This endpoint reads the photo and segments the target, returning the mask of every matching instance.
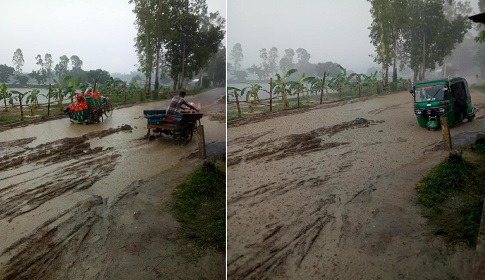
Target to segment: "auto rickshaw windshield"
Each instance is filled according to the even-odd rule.
[[[448,87],[445,85],[434,85],[430,86],[427,86],[419,87],[415,89],[415,95],[414,93],[415,102],[422,102],[439,101],[446,100],[449,98],[449,94]]]

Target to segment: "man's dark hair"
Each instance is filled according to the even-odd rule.
[[[179,94],[179,96],[184,97],[186,96],[186,92],[185,91],[181,91]]]

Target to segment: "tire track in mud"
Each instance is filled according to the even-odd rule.
[[[251,145],[254,141],[272,131],[267,131],[249,136],[237,138],[228,143],[228,145],[242,144],[246,144],[244,149],[228,152],[227,166],[236,165],[243,161],[249,161],[266,158],[266,161],[279,160],[297,155],[304,155],[310,153],[329,149],[344,145],[348,145],[351,142],[325,142],[320,137],[325,135],[329,137],[348,129],[365,128],[385,121],[375,121],[362,118],[358,118],[354,120],[330,126],[327,126],[315,129],[307,133],[297,134],[292,134],[280,139],[273,141],[266,141],[255,145]],[[242,154],[246,150],[250,150],[256,148],[255,150]]]
[[[78,191],[86,189],[102,178],[110,174],[114,169],[117,163],[117,159],[120,155],[111,147],[106,148],[100,147],[91,148],[88,140],[97,137],[101,138],[114,133],[132,128],[123,127],[115,129],[111,129],[89,133],[79,137],[65,138],[32,147],[27,146],[36,138],[28,138],[5,142],[0,142],[0,153],[3,153],[6,149],[18,151],[14,153],[7,153],[2,158],[0,166],[0,177],[4,183],[0,190],[0,219],[6,219],[10,222],[17,217],[34,210],[50,200],[71,191]]]
[[[102,217],[102,213],[106,210],[106,205],[100,196],[95,196],[78,203],[74,207],[69,209],[44,223],[36,229],[29,235],[19,240],[3,251],[0,255],[0,259],[3,264],[0,270],[0,278],[5,279],[50,279],[53,273],[66,270],[66,267],[59,267],[60,258],[69,252],[79,258],[83,258],[83,254],[79,252],[85,240],[92,228]]]
[[[322,198],[303,200],[300,208],[296,212],[286,214],[286,218],[280,219],[281,222],[264,225],[252,243],[245,246],[245,250],[236,256],[228,256],[228,278],[235,279],[270,279],[272,275],[278,274],[279,268],[292,266],[298,269],[326,225],[333,222],[335,218],[331,212],[331,205],[336,203],[336,196],[332,194]],[[279,185],[271,184],[260,189],[249,192],[228,201],[228,208],[244,200],[251,201],[251,195],[258,196],[258,203],[271,203],[271,197],[283,195],[289,191],[319,186],[326,181],[318,178],[312,178],[297,182],[293,181]],[[251,207],[247,205],[243,207]]]

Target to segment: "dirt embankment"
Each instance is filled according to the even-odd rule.
[[[267,119],[260,115],[254,123],[245,122],[228,127],[228,279],[409,279],[463,277],[469,271],[474,249],[458,248],[450,253],[441,239],[431,234],[413,201],[414,186],[430,169],[448,154],[440,149],[442,137],[440,131],[428,131],[418,126],[409,93],[401,93],[325,105],[294,113],[274,114]],[[463,135],[480,130],[485,102],[485,94],[473,94],[472,98],[479,111],[476,121],[452,128],[453,139],[463,140]]]

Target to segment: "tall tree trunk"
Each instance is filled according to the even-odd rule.
[[[423,38],[422,53],[422,62],[421,71],[420,80],[424,80],[425,78],[426,64],[425,56],[426,58],[426,52],[425,48],[426,44],[426,36],[427,35],[423,34]]]
[[[447,77],[447,59],[445,58],[443,62],[443,70],[442,68],[443,77]]]
[[[397,37],[394,42],[394,50],[393,67],[393,74],[392,81],[393,83],[397,83],[397,58],[398,54],[397,45]]]
[[[420,73],[419,66],[418,69],[413,70],[413,82],[416,83],[418,79],[419,71]]]
[[[159,78],[160,60],[160,52],[161,46],[158,42],[156,50],[156,64],[155,75],[155,79],[154,90],[157,91],[158,91],[159,85]]]
[[[204,69],[205,68],[201,68],[199,72],[200,73],[199,76],[199,87],[202,87],[203,85]]]
[[[186,49],[185,42],[183,46],[182,66],[181,77],[179,79],[179,88],[182,88],[183,86],[183,82],[185,74],[185,47]]]

